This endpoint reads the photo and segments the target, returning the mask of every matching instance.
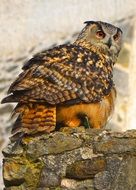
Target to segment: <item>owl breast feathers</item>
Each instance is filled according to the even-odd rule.
[[[13,127],[13,133],[19,132],[30,133],[35,133],[41,131],[48,132],[55,131],[56,123],[60,123],[64,126],[75,127],[82,125],[82,120],[83,116],[88,117],[90,126],[97,128],[103,127],[107,121],[113,109],[116,93],[113,81],[113,66],[115,62],[109,52],[97,46],[90,44],[79,36],[76,42],[74,44],[66,45],[61,45],[52,49],[47,50],[37,54],[23,66],[23,71],[11,85],[8,92],[10,95],[3,99],[2,103],[9,102],[19,102],[15,109],[15,113],[20,113]]]

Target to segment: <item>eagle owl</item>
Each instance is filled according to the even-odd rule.
[[[11,85],[8,91],[9,95],[3,99],[2,103],[11,102],[18,102],[14,112],[18,114],[17,118],[12,130],[13,134],[20,132],[31,134],[39,132],[50,132],[56,130],[56,124],[60,124],[58,126],[74,128],[83,125],[83,119],[87,116],[89,125],[93,128],[100,128],[104,126],[112,112],[116,96],[115,86],[113,80],[113,67],[116,61],[121,48],[122,38],[122,33],[121,29],[110,24],[103,22],[87,21],[85,26],[73,44],[64,44],[42,52],[38,53],[23,66],[23,71]]]

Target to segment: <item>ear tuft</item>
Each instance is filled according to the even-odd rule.
[[[88,24],[86,25],[97,23],[94,21],[85,21],[84,24]]]

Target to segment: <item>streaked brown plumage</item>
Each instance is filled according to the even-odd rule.
[[[82,122],[81,116],[87,116],[91,127],[100,128],[105,125],[113,109],[116,92],[113,81],[113,67],[121,47],[121,37],[122,33],[120,29],[109,24],[101,22],[87,22],[87,24],[80,34],[75,43],[68,45],[63,45],[41,52],[36,55],[23,66],[23,71],[10,87],[8,92],[10,95],[3,100],[3,103],[8,102],[19,102],[14,113],[20,113],[13,128],[13,133],[21,131],[25,133],[36,133],[40,131],[50,132],[55,130],[56,123],[63,123],[63,126],[76,127],[80,126]],[[113,41],[114,39],[114,42],[109,41],[109,39]]]

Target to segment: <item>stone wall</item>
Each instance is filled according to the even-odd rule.
[[[136,131],[130,131],[123,133],[115,133],[108,131],[89,129],[89,130],[82,132],[75,130],[70,131],[68,134],[60,132],[56,132],[33,137],[23,137],[21,141],[19,142],[12,139],[9,145],[3,150],[4,158],[4,174],[5,190],[81,190],[136,190]]]
[[[78,32],[84,27],[83,22],[87,20],[101,20],[106,21],[111,23],[115,23],[115,21],[126,17],[127,18],[135,13],[136,0],[113,0],[105,0],[103,4],[103,0],[96,1],[94,0],[70,0],[66,1],[62,0],[49,0],[51,1],[43,0],[16,0],[12,1],[0,0],[0,21],[1,25],[0,36],[0,68],[1,72],[0,77],[0,100],[4,97],[12,81],[14,81],[17,76],[21,71],[21,68],[25,61],[31,57],[36,53],[53,45],[65,43],[71,41],[76,37]],[[1,134],[6,133],[5,128],[7,127],[9,128],[11,124],[10,118],[10,114],[13,108],[13,104],[8,104],[4,105],[0,105],[0,138],[3,138]],[[126,35],[129,28],[132,32],[130,25],[131,24],[130,20],[126,24],[127,27],[122,28],[126,38]],[[121,23],[116,22],[116,25],[123,27]]]

